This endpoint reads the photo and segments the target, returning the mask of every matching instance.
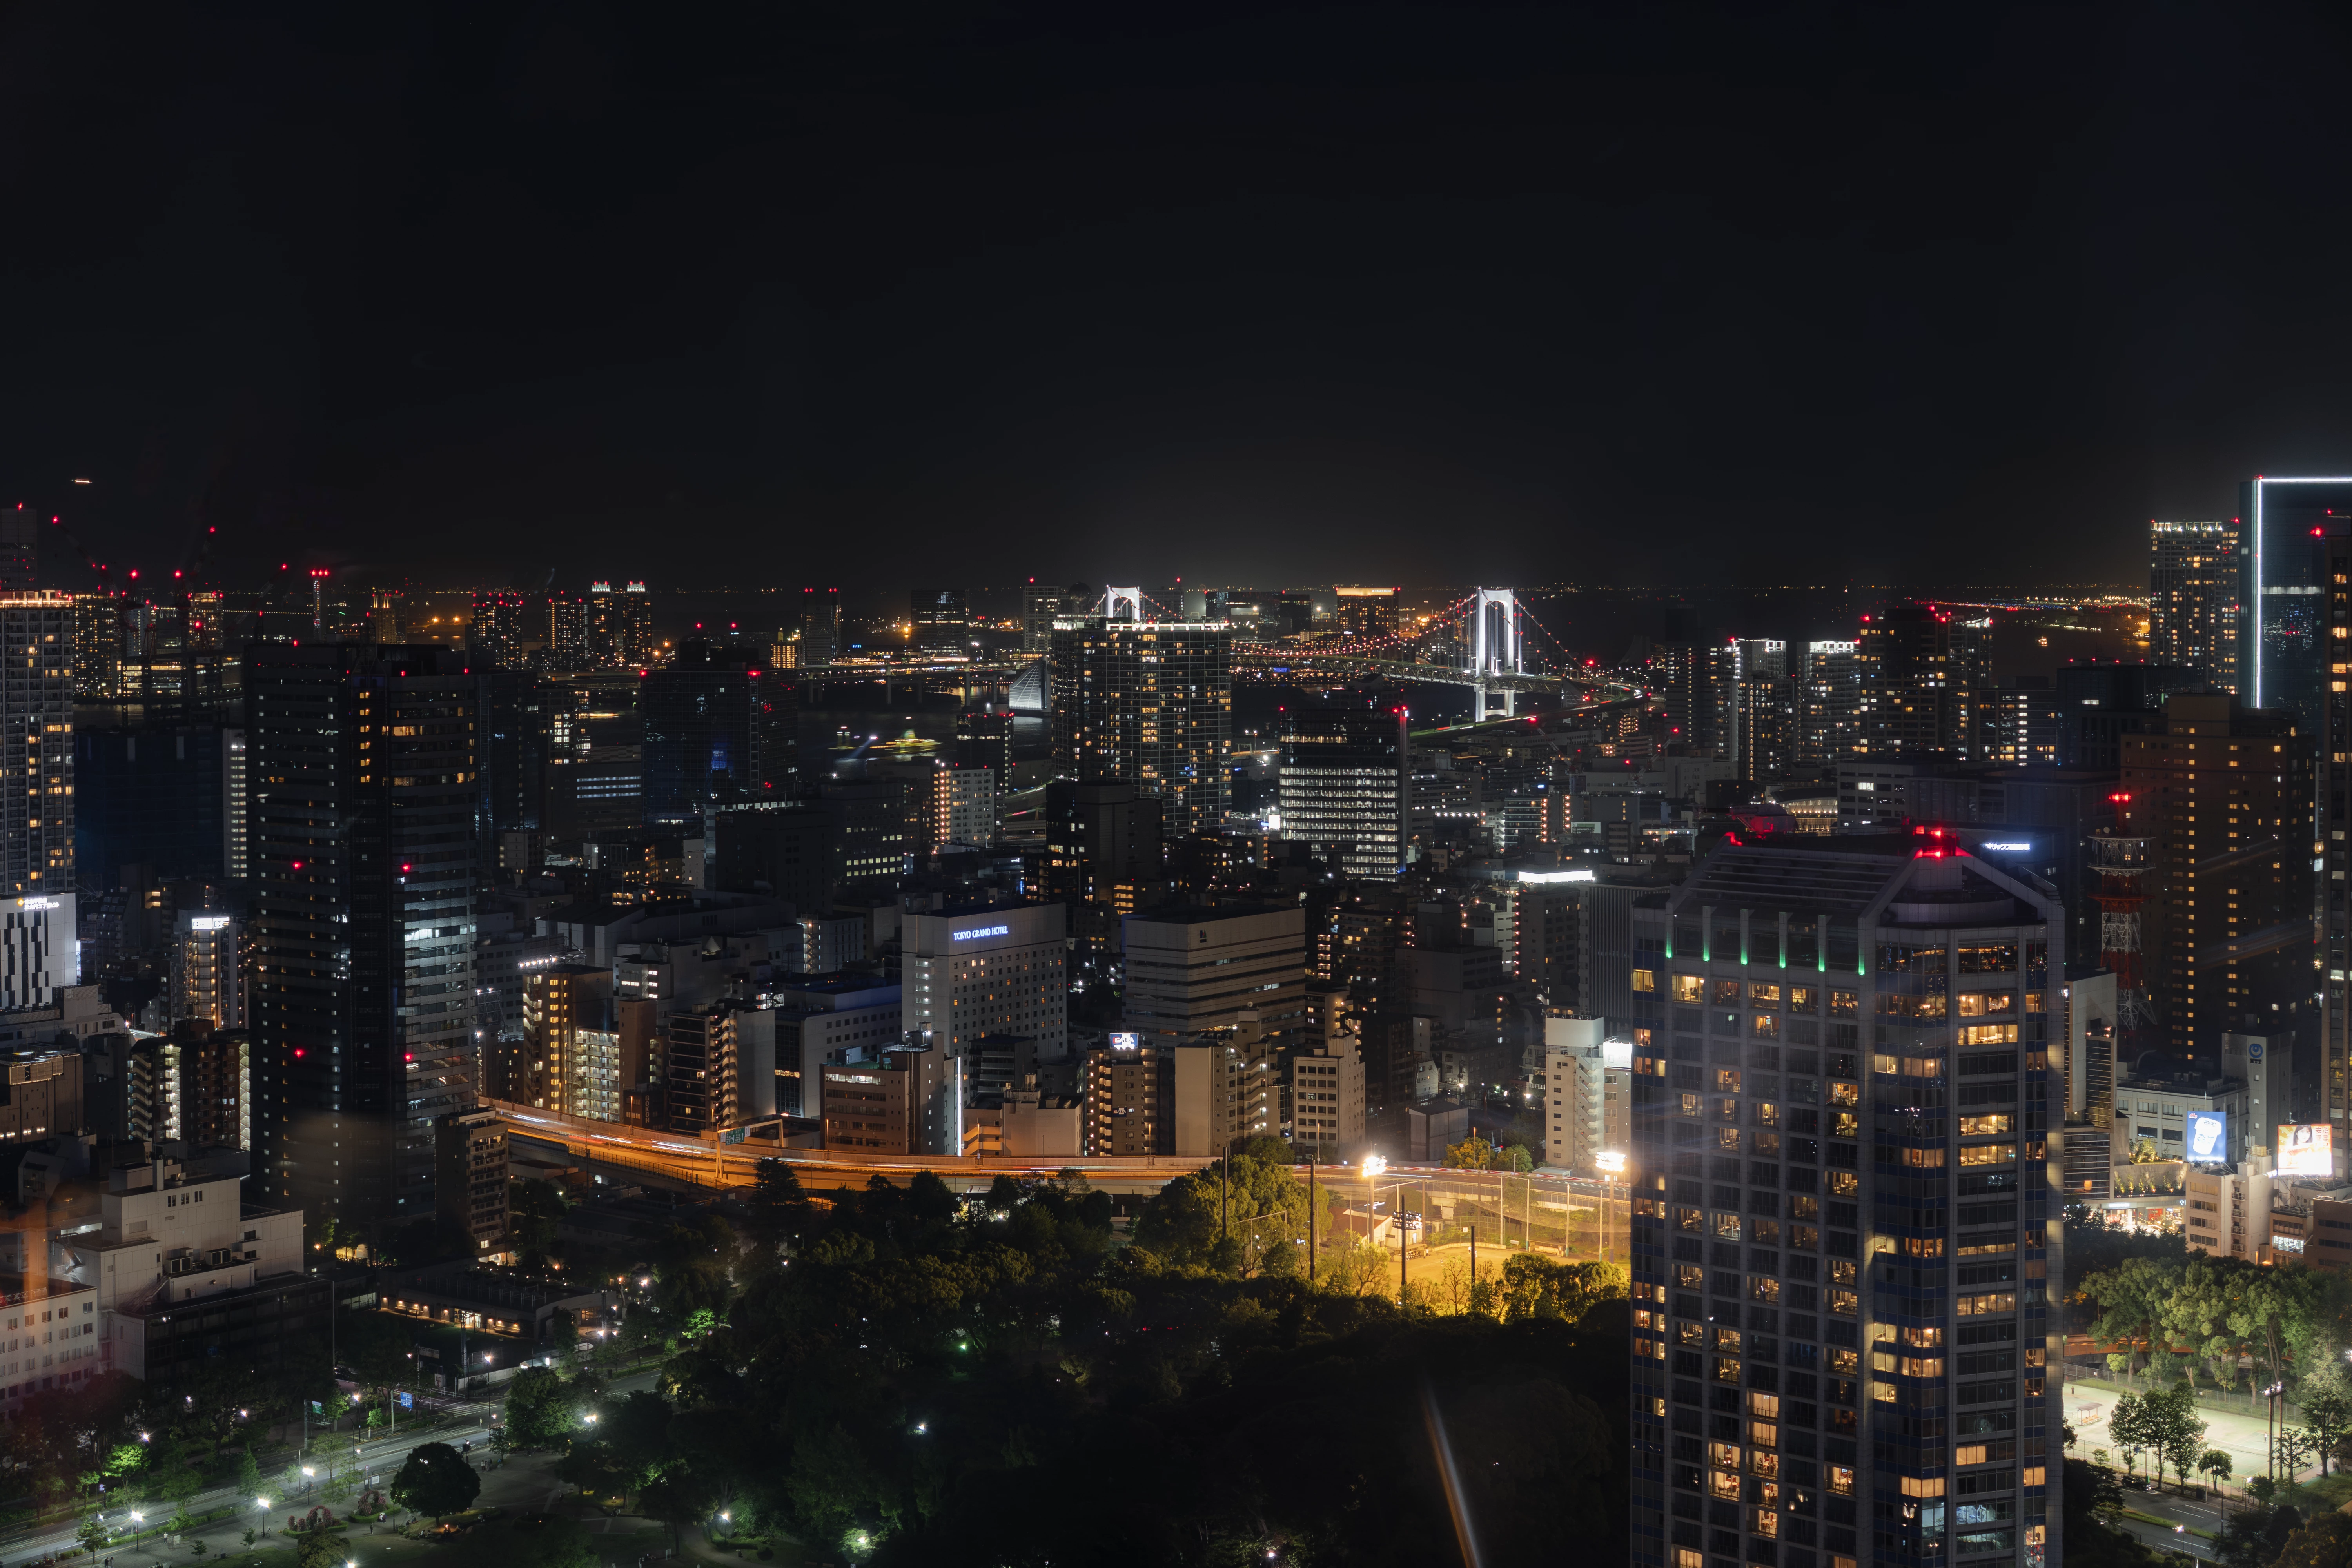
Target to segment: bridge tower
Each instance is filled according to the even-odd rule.
[[[1524,640],[1517,617],[1514,589],[1480,587],[1471,600],[1469,635],[1463,640],[1467,659],[1465,673],[1471,676],[1475,693],[1473,722],[1483,721],[1488,717],[1487,680],[1496,677],[1524,675]],[[1507,718],[1515,715],[1515,689],[1507,686],[1502,691],[1502,715]]]
[[[1139,587],[1113,587],[1106,586],[1104,600],[1104,616],[1107,620],[1128,619],[1138,623],[1146,619],[1143,610],[1142,597]],[[1119,608],[1124,605],[1129,612],[1123,618]]]

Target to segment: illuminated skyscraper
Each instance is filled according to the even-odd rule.
[[[1655,1009],[1632,1023],[1633,1563],[1641,1568],[1964,1562],[2031,1566],[2062,1562],[2062,1419],[2051,1363],[2063,1349],[2050,1300],[2063,1280],[2062,1231],[2052,1198],[2062,1152],[2048,1137],[2066,1106],[2048,1039],[2064,963],[2059,904],[2045,889],[1919,834],[1818,841],[1820,847],[1723,845],[1654,910],[1634,910],[1633,992]]]
[[[1394,587],[1341,585],[1335,588],[1338,618],[1341,631],[1354,640],[1381,640],[1394,637],[1398,628],[1398,605],[1402,591]]]
[[[1056,626],[1052,651],[1054,757],[1062,775],[1084,781],[1126,781],[1162,802],[1164,831],[1172,840],[1221,827],[1230,803],[1233,629],[1224,622],[1112,622],[1090,618]]]
[[[435,1212],[435,1118],[471,1107],[474,1083],[474,944],[479,880],[478,684],[464,650],[436,647],[256,644],[247,650],[245,674],[257,953],[248,989],[256,1097],[254,1181],[275,1201],[367,1230]]]
[[[2151,522],[2149,660],[2154,664],[2187,667],[2224,689],[2237,691],[2240,596],[2243,587],[2242,564],[2239,558],[2241,523],[2232,521]]]
[[[2320,969],[2323,1101],[2317,1115],[2340,1126],[2352,1111],[2352,1004],[2347,1004],[2347,973],[2352,963],[2352,910],[2347,910],[2347,873],[2352,873],[2352,799],[2347,799],[2352,771],[2338,760],[2352,745],[2352,652],[2339,646],[2329,661],[2328,693],[2323,710],[2324,730],[2317,742],[2317,837],[2321,865],[2316,874],[2326,895],[2320,906]],[[2338,627],[2352,625],[2352,518],[2337,517],[2322,524],[2327,625]],[[2340,1135],[2336,1141],[2337,1179],[2352,1169],[2352,1160]]]
[[[1715,652],[1716,692],[1721,709],[1717,732],[1721,737],[1719,753],[1734,764],[1737,777],[1752,782],[1769,782],[1785,773],[1790,762],[1796,721],[1796,691],[1789,678],[1788,645],[1779,639],[1733,638]]]
[[[1977,760],[1982,749],[1979,728],[1990,682],[1980,625],[1955,619],[1950,612],[1927,603],[1906,602],[1864,618],[1857,641],[1857,753],[1871,755],[1943,752],[1963,760]]]
[[[918,588],[909,595],[914,643],[919,647],[941,651],[962,650],[970,637],[968,597],[961,588]]]
[[[1860,689],[1855,642],[1818,640],[1793,645],[1791,675],[1796,683],[1795,761],[1807,764],[1827,764],[1854,752]]]
[[[0,768],[25,786],[0,791],[0,1010],[48,1005],[59,988],[79,982],[76,893],[73,707],[75,631],[74,603],[68,595],[29,592],[0,593]]]
[[[2150,843],[2141,946],[2147,994],[2172,1053],[2215,1063],[2222,1033],[2263,1035],[2282,1046],[2305,1033],[2313,995],[2311,862],[2303,850],[2312,823],[2312,743],[2284,711],[2249,711],[2225,692],[2178,691],[2166,700],[2160,731],[2123,734],[2120,828]]]
[[[590,646],[589,606],[584,600],[568,594],[551,595],[547,601],[546,667],[554,673],[578,673],[598,667]]]
[[[791,677],[770,668],[766,647],[688,641],[671,662],[651,669],[643,682],[640,707],[644,719],[644,809],[649,821],[695,816],[705,802],[785,798],[791,794],[797,770],[797,690]]]
[[[805,666],[827,665],[838,658],[845,649],[840,590],[804,588],[801,619],[802,637],[801,665]]]
[[[108,592],[86,592],[74,595],[74,695],[82,699],[110,700],[120,695],[123,656],[123,630],[119,596]]]
[[[1279,805],[1283,838],[1306,845],[1318,856],[1337,856],[1347,876],[1391,879],[1402,875],[1409,839],[1410,792],[1406,714],[1401,709],[1387,712],[1303,710],[1286,713],[1279,766]]]
[[[2319,734],[2328,658],[2322,651],[2325,605],[2321,537],[2328,519],[2352,517],[2352,476],[2323,479],[2256,478],[2241,483],[2239,658],[2241,693],[2253,708],[2289,710],[2303,734]]]
[[[644,582],[625,582],[617,592],[610,582],[592,583],[589,598],[588,628],[589,657],[593,664],[605,668],[640,667],[649,662],[655,647],[649,594]]]
[[[496,668],[508,669],[520,668],[523,661],[523,645],[528,633],[529,604],[520,593],[500,590],[476,595],[467,642],[482,659]]]

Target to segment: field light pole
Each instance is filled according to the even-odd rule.
[[[1316,1254],[1318,1244],[1317,1217],[1317,1162],[1315,1153],[1310,1152],[1308,1163],[1309,1168],[1309,1217],[1308,1258],[1310,1288],[1316,1283]]]
[[[1387,1163],[1384,1157],[1374,1153],[1364,1156],[1360,1168],[1366,1188],[1366,1209],[1368,1231],[1376,1224],[1373,1215],[1374,1206],[1375,1179],[1386,1171]],[[1399,1303],[1401,1310],[1405,1302],[1405,1268],[1402,1236],[1400,1227],[1400,1289]]]
[[[2276,1429],[2278,1423],[2279,1402],[2284,1391],[2284,1381],[2275,1381],[2263,1391],[2266,1401],[2266,1471],[2272,1480],[2276,1480],[2277,1458]]]

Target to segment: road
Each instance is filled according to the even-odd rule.
[[[1213,1165],[1210,1157],[1148,1156],[1127,1158],[955,1158],[921,1156],[843,1159],[820,1150],[783,1149],[754,1141],[721,1146],[706,1138],[599,1121],[488,1100],[483,1106],[499,1113],[511,1140],[562,1147],[567,1156],[652,1174],[701,1188],[749,1186],[763,1161],[780,1160],[792,1169],[803,1187],[818,1190],[865,1187],[876,1174],[903,1184],[923,1171],[934,1172],[957,1192],[982,1192],[1001,1173],[1029,1180],[1052,1178],[1065,1169],[1076,1169],[1097,1189],[1122,1194],[1152,1194],[1176,1176]],[[1500,1173],[1470,1172],[1430,1165],[1396,1163],[1373,1182],[1378,1189],[1437,1184],[1474,1199],[1489,1188],[1501,1192]],[[1621,1179],[1570,1176],[1548,1171],[1534,1176],[1535,1188],[1523,1190],[1517,1206],[1556,1207],[1562,1192],[1588,1200],[1602,1197],[1620,1206],[1631,1196]],[[1320,1176],[1342,1200],[1363,1191],[1365,1179],[1345,1165],[1319,1167]],[[1308,1167],[1297,1166],[1294,1173],[1305,1180]]]
[[[829,1159],[823,1151],[777,1148],[753,1141],[722,1147],[705,1138],[632,1127],[493,1101],[484,1102],[505,1121],[510,1140],[541,1142],[562,1147],[571,1155],[705,1188],[750,1186],[761,1162],[779,1158],[791,1166],[804,1187],[814,1189],[863,1188],[877,1173],[904,1184],[923,1170],[932,1171],[958,1190],[982,1190],[999,1174],[1041,1180],[1075,1166],[1098,1189],[1123,1194],[1154,1194],[1171,1179],[1208,1163],[1206,1159],[1164,1156],[1123,1160],[908,1157],[865,1160]]]
[[[386,1485],[411,1451],[428,1443],[474,1444],[478,1450],[486,1447],[490,1431],[486,1419],[501,1407],[498,1401],[456,1407],[472,1419],[415,1436],[403,1434],[359,1443],[362,1475],[379,1486]],[[278,1497],[273,1478],[266,1481],[270,1506],[265,1510],[233,1488],[210,1488],[188,1500],[187,1509],[192,1515],[236,1502],[249,1511],[251,1522],[283,1531],[286,1517],[304,1511],[308,1506],[300,1496]],[[0,1535],[0,1564],[16,1564],[77,1545],[77,1520],[59,1524],[27,1528]],[[654,1387],[658,1370],[649,1369],[611,1382],[608,1392],[620,1394]],[[310,1451],[316,1456],[352,1440],[349,1433],[314,1434]],[[203,1527],[203,1533],[235,1537],[243,1528],[225,1519]],[[144,1545],[116,1549],[126,1561],[136,1560]],[[107,1523],[118,1528],[122,1524],[121,1510],[106,1510]],[[151,1522],[167,1504],[153,1504],[142,1508]]]
[[[2211,1542],[2190,1531],[2205,1531],[2208,1536],[2219,1532],[2225,1521],[2224,1506],[2232,1510],[2244,1506],[2242,1502],[2223,1503],[2218,1500],[2184,1498],[2171,1491],[2126,1491],[2126,1507],[2137,1512],[2155,1516],[2187,1529],[2174,1529],[2129,1519],[2119,1521],[2120,1528],[2147,1545],[2160,1552],[2182,1551],[2205,1561],[2214,1559]]]

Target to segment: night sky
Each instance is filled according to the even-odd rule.
[[[2128,581],[2144,572],[2147,517],[2226,515],[2247,472],[2352,471],[2352,154],[2344,8],[2188,5],[2129,8],[1082,5],[109,6],[71,0],[0,16],[0,192],[7,329],[0,342],[0,478],[13,500],[66,505],[99,554],[241,586],[290,561],[457,582],[638,575],[667,584],[1084,580],[1249,582]]]

